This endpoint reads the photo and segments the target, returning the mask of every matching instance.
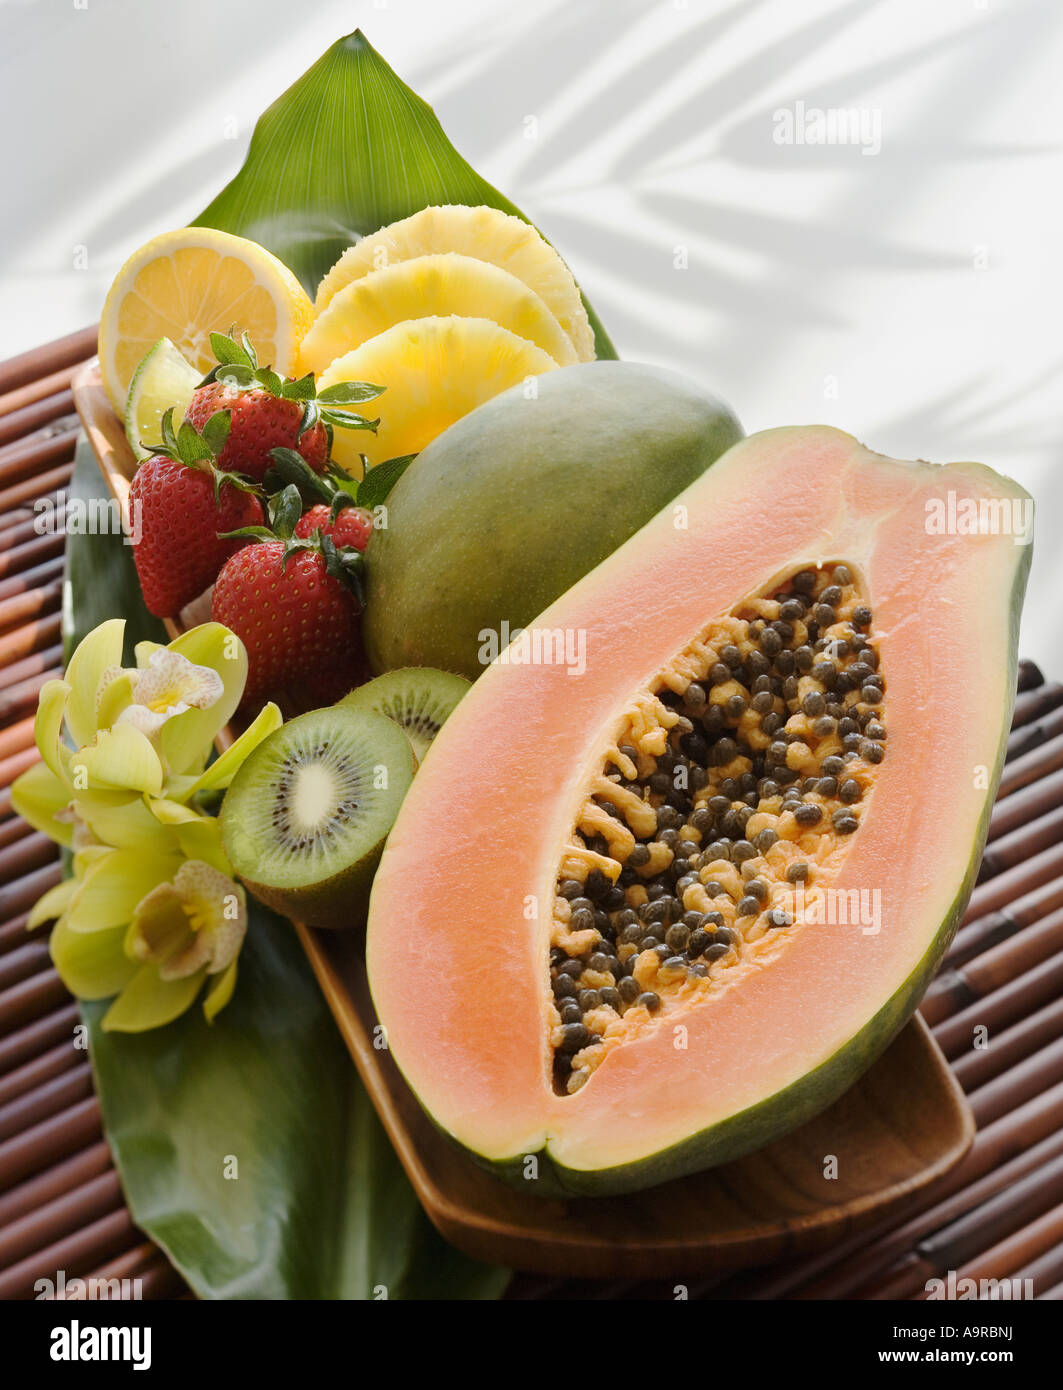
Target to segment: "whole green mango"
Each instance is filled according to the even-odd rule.
[[[363,625],[367,649],[374,671],[421,665],[456,671],[473,680],[504,643],[638,530],[744,435],[737,419],[725,405],[680,374],[649,365],[610,360],[578,364],[546,373],[496,396],[449,427],[414,460],[387,497],[386,524],[375,529],[367,549],[368,603]]]

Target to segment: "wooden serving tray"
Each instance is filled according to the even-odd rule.
[[[961,1089],[921,1018],[914,1018],[875,1065],[842,1099],[803,1127],[748,1157],[647,1191],[622,1197],[561,1200],[533,1197],[507,1185],[473,1163],[432,1124],[404,1082],[390,1054],[373,1047],[374,1013],[359,942],[352,934],[321,932],[298,923],[294,926],[362,1080],[428,1216],[447,1239],[475,1258],[543,1273],[579,1277],[668,1277],[718,1272],[814,1253],[872,1222],[949,1171],[964,1156],[974,1137],[974,1121]],[[108,403],[94,361],[81,368],[71,383],[76,407],[112,494],[125,507],[135,462],[121,424]],[[835,1177],[824,1176],[828,1156],[833,1156]],[[167,623],[172,636],[182,625]]]

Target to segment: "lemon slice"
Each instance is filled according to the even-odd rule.
[[[455,253],[422,256],[395,264],[352,281],[337,292],[306,334],[301,347],[301,371],[323,372],[334,359],[398,323],[415,318],[453,315],[488,319],[540,347],[562,366],[578,361],[572,342],[539,295],[513,275],[486,261]]]
[[[214,363],[209,344],[209,332],[248,332],[262,365],[271,364],[280,375],[290,375],[296,367],[299,345],[314,315],[310,300],[293,274],[273,255],[253,241],[209,228],[190,227],[165,233],[146,243],[127,260],[112,283],[102,311],[99,334],[99,359],[104,386],[115,410],[121,414],[135,369],[152,346],[165,335],[202,376]]]
[[[315,305],[319,315],[346,284],[374,271],[422,256],[453,252],[488,262],[510,273],[538,294],[571,340],[579,360],[594,360],[595,354],[593,333],[572,273],[556,251],[542,237],[534,227],[516,217],[487,206],[432,206],[370,234],[344,253],[319,284]]]
[[[156,342],[136,368],[128,392],[124,421],[127,436],[137,460],[145,459],[151,447],[162,440],[161,419],[167,409],[174,406],[174,429],[182,419],[202,375],[184,357],[169,339],[164,337]]]
[[[420,318],[397,324],[334,361],[319,379],[319,391],[343,381],[376,381],[387,387],[376,403],[382,421],[376,434],[335,429],[332,457],[351,474],[361,474],[360,454],[365,453],[371,466],[391,457],[419,452],[453,422],[503,390],[559,366],[543,349],[484,318],[452,316]]]

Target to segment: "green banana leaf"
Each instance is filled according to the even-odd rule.
[[[322,276],[353,241],[433,204],[489,205],[529,221],[513,204],[475,172],[450,143],[430,106],[407,87],[357,30],[339,40],[261,116],[254,129],[246,162],[238,173],[193,223],[245,236],[267,247],[292,269],[312,296]],[[617,353],[590,305],[586,304],[600,358],[615,358]]]
[[[122,615],[126,620],[125,661],[132,665],[134,647],[139,641],[168,642],[164,624],[148,612],[142,598],[131,547],[122,538],[99,527],[85,535],[68,521],[62,627],[66,661],[82,637],[106,620]],[[117,505],[110,496],[87,438],[82,434],[77,445],[73,475],[66,491],[70,517],[90,514],[89,507],[101,502],[100,515],[109,516],[109,531],[118,531]]]
[[[160,1245],[200,1297],[254,1299],[498,1298],[508,1273],[477,1264],[450,1247],[428,1223],[360,1083],[290,924],[255,904],[234,997],[211,1026],[197,1007],[166,1028],[140,1036],[101,1032],[105,1003],[81,1006],[107,1135],[135,1222]],[[129,549],[118,535],[70,535],[68,539],[64,635],[69,648],[104,618],[126,615],[131,639],[160,638],[161,628],[143,607]],[[84,502],[108,496],[90,447],[82,439],[68,493],[68,517]]]

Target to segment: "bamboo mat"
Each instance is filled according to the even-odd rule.
[[[1063,1300],[1063,687],[1024,661],[1004,776],[978,885],[960,931],[921,1009],[969,1097],[979,1128],[973,1148],[953,1173],[894,1217],[812,1259],[689,1286],[690,1298],[920,1298],[927,1279],[955,1269],[958,1277],[1031,1279],[1038,1299]],[[95,351],[95,329],[88,329],[0,365],[0,1299],[32,1298],[35,1279],[53,1277],[141,1278],[144,1298],[187,1297],[187,1289],[158,1249],[137,1230],[129,1215],[102,1131],[88,1060],[71,1044],[78,1011],[51,966],[44,933],[26,934],[26,916],[38,896],[61,877],[55,847],[11,812],[9,785],[37,756],[31,732],[40,685],[61,672],[62,535],[36,533],[34,502],[48,496],[56,507],[70,476],[78,428],[69,387],[74,368]],[[508,1298],[607,1299],[675,1298],[674,1284],[580,1283],[517,1275]],[[990,1030],[991,1047],[972,1050],[973,1031],[979,1023]]]

